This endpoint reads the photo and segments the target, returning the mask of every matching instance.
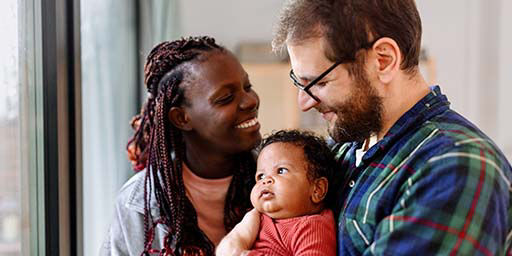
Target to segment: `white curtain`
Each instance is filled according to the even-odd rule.
[[[141,67],[139,71],[139,80],[141,96],[141,102],[144,102],[146,95],[146,91],[143,82],[143,71],[142,67],[150,50],[157,44],[163,41],[175,40],[179,38],[180,32],[179,2],[174,0],[138,0],[139,6],[140,23],[139,38],[140,45],[139,58]]]
[[[136,113],[137,91],[137,62],[136,53],[137,38],[135,5],[125,0],[88,0],[81,2],[81,50],[82,66],[83,156],[83,228],[84,250],[83,255],[97,255],[102,241],[105,235],[112,217],[116,195],[120,187],[129,177],[132,173],[125,152],[125,145],[131,133],[129,122],[131,117]]]
[[[127,141],[132,134],[129,121],[140,109],[140,105],[145,95],[142,84],[142,70],[145,57],[155,43],[175,38],[172,32],[177,25],[175,0],[88,0],[81,2],[81,31],[83,138],[83,236],[84,248],[83,255],[97,255],[112,218],[115,200],[120,188],[133,173],[126,156],[125,148]]]

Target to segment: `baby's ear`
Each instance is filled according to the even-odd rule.
[[[328,190],[328,180],[324,177],[323,177],[315,179],[313,186],[314,184],[313,192],[311,196],[312,201],[317,204],[322,202],[326,195]]]

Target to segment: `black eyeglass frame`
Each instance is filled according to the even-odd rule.
[[[320,99],[319,99],[311,93],[309,89],[313,86],[315,85],[322,79],[326,76],[339,65],[343,63],[347,63],[352,62],[356,59],[353,58],[349,58],[347,59],[343,59],[336,62],[321,74],[306,85],[305,86],[301,84],[296,76],[293,71],[293,69],[291,69],[289,75],[294,85],[295,86],[299,89],[303,91],[316,101],[320,103]],[[376,41],[377,41],[382,38],[378,38],[368,43],[359,48],[358,50],[363,49],[367,49],[372,48]]]

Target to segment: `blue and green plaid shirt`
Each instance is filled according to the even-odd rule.
[[[450,103],[437,86],[432,88],[431,92],[398,120],[383,139],[369,149],[364,155],[361,162],[356,166],[356,149],[361,148],[362,143],[348,143],[340,146],[337,150],[342,172],[338,195],[340,199],[338,206],[338,255],[504,255],[509,245],[512,217],[510,192],[511,188],[512,172],[510,164],[494,143],[474,125],[457,113],[449,108]]]

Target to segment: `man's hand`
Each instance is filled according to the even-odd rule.
[[[255,208],[247,213],[244,217],[241,222],[236,225],[231,232],[226,235],[221,241],[217,247],[216,252],[216,256],[234,256],[247,255],[249,251],[257,237],[259,232],[260,220],[260,214]]]

